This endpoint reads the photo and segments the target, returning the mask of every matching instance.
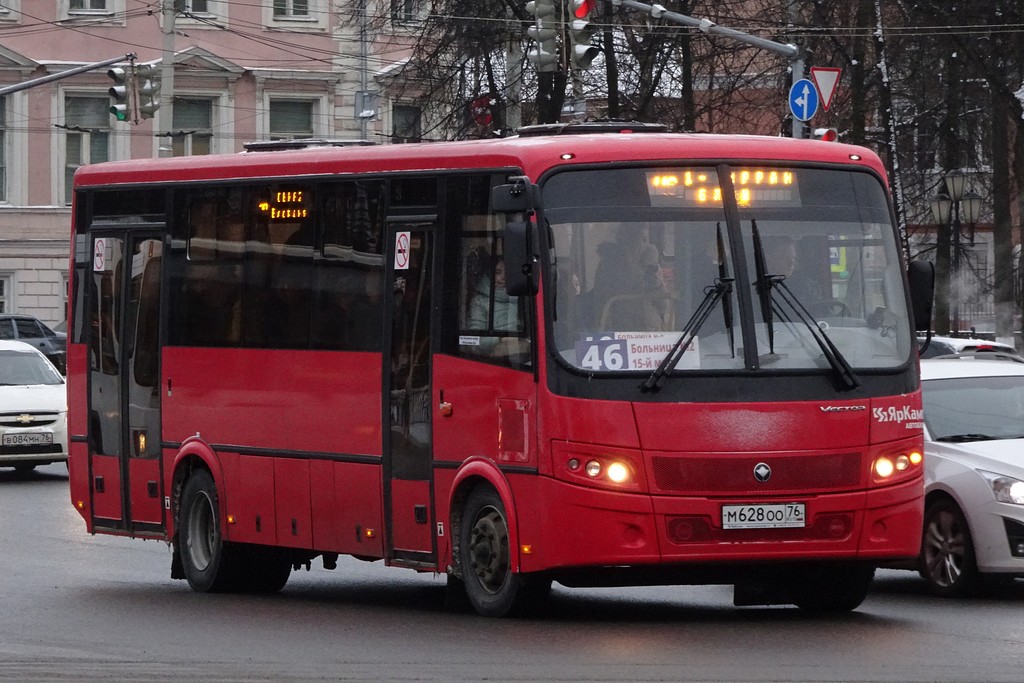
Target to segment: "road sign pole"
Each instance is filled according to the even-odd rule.
[[[802,49],[791,61],[792,77],[792,83],[794,88],[798,82],[804,79],[804,71],[805,67]],[[805,137],[805,123],[794,115],[792,118],[792,126],[791,137],[795,139],[800,139]]]

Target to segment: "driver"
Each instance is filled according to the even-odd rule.
[[[804,302],[820,301],[833,298],[827,294],[819,281],[808,274],[806,269],[798,268],[798,253],[796,241],[788,237],[778,237],[765,242],[765,253],[766,267],[769,274],[783,276],[785,286]]]

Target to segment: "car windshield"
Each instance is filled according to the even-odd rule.
[[[931,438],[936,441],[966,441],[992,439],[1024,438],[1024,376],[991,376],[966,378],[932,379],[922,383],[924,419]]]
[[[50,362],[37,353],[7,350],[1,350],[0,355],[0,386],[41,385],[55,385],[63,383],[63,379]]]
[[[730,229],[717,169],[712,167],[657,167],[560,172],[544,186],[545,213],[553,237],[556,297],[552,323],[558,354],[569,365],[588,371],[654,371],[682,337],[686,348],[666,371],[749,370],[745,359],[754,358],[757,367],[780,370],[893,368],[907,362],[912,347],[899,256],[884,190],[872,175],[847,171],[782,167],[736,167],[727,171],[734,189],[739,230]],[[754,313],[751,329],[744,330],[740,313],[744,301]],[[756,346],[756,352],[744,354],[744,344]]]

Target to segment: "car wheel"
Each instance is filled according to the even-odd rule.
[[[972,538],[965,517],[957,505],[952,500],[944,499],[931,504],[925,511],[921,553],[919,557],[919,572],[926,582],[930,591],[937,595],[953,597],[970,594],[978,586],[978,574]]]

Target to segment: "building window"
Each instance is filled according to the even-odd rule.
[[[277,140],[309,138],[313,136],[313,111],[314,105],[313,101],[291,100],[271,100],[269,104],[269,135],[271,140]]]
[[[6,154],[7,152],[6,97],[0,97],[0,202],[7,201],[7,173]]]
[[[59,0],[56,4],[58,9],[58,16],[63,19],[96,21],[97,20],[124,25],[125,0]]]
[[[11,282],[11,276],[8,274],[0,274],[0,313],[9,313],[11,310],[10,304]]]
[[[109,97],[68,97],[65,101],[65,124],[68,128],[65,139],[65,160],[64,197],[66,205],[71,203],[73,184],[73,176],[78,167],[86,164],[103,162],[109,160],[110,130]]]
[[[198,14],[211,14],[209,0],[175,0],[175,10],[180,14],[185,14],[189,13]]]
[[[173,105],[173,130],[183,133],[172,138],[173,156],[205,155],[212,152],[212,100],[202,98],[181,98],[175,97]]]
[[[392,133],[391,137],[393,143],[419,142],[422,136],[421,125],[422,112],[420,107],[411,105],[397,105],[393,106],[392,121]]]
[[[0,21],[7,22],[19,22],[21,19],[21,0],[6,0],[0,7]]]
[[[412,21],[415,17],[416,4],[416,0],[391,0],[391,11],[392,21],[398,23],[404,23]]]
[[[274,0],[273,5],[273,14],[275,19],[290,18],[308,18],[310,14],[309,0]]]

